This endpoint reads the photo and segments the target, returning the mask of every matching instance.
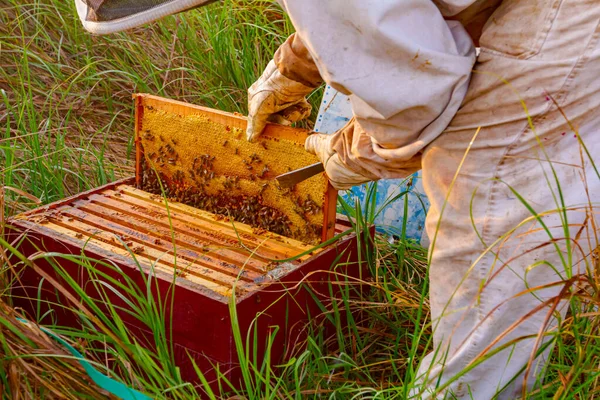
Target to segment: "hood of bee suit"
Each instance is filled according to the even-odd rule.
[[[75,0],[77,11],[85,29],[92,33],[99,34],[106,34],[118,32],[133,28],[159,19],[163,17],[206,5],[217,0]]]

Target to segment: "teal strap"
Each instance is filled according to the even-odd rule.
[[[111,394],[116,396],[123,400],[151,400],[151,398],[140,392],[128,387],[122,383],[114,380],[104,375],[97,370],[88,362],[84,358],[80,353],[63,339],[55,334],[51,331],[45,328],[40,326],[40,329],[69,350],[71,354],[76,357],[89,376],[97,386],[103,389]],[[27,325],[30,323],[26,320],[18,318],[19,321]]]

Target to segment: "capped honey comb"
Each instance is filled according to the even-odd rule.
[[[256,143],[248,143],[245,136],[246,121],[243,117],[147,95],[136,95],[137,107],[136,141],[137,145],[137,183],[140,188],[153,194],[164,194],[171,199],[213,213],[218,218],[229,219],[250,225],[260,230],[266,230],[310,244],[316,244],[332,236],[335,214],[335,201],[337,194],[330,186],[324,174],[319,174],[289,189],[279,188],[275,176],[319,162],[317,157],[304,151],[305,130],[275,125],[270,125]]]

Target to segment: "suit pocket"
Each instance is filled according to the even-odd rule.
[[[522,59],[526,59],[534,56],[540,52],[547,37],[551,30],[561,4],[562,0],[504,0],[500,6],[491,16],[484,27],[480,42],[482,51],[498,53],[505,56]]]

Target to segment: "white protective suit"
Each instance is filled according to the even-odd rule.
[[[293,65],[309,70],[306,84],[316,83],[314,71],[310,72],[309,60],[328,84],[350,95],[355,117],[352,128],[338,132],[325,153],[336,152],[347,168],[369,179],[405,177],[422,165],[424,186],[431,203],[427,224],[430,241],[430,296],[435,350],[421,364],[414,398],[440,398],[450,393],[457,398],[485,399],[518,397],[543,375],[543,362],[528,363],[536,348],[536,337],[544,330],[552,333],[566,308],[557,300],[564,280],[585,272],[591,249],[597,246],[593,209],[600,200],[600,177],[592,159],[600,160],[600,4],[595,0],[503,0],[418,0],[281,0],[309,54],[303,61],[287,64],[280,53],[302,53],[290,50],[291,39],[280,50],[278,67],[289,79],[303,75]],[[471,76],[475,53],[467,32],[456,22],[443,20],[452,15],[464,23],[471,35],[480,40],[481,52]],[[472,369],[472,363],[491,357]]]

